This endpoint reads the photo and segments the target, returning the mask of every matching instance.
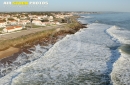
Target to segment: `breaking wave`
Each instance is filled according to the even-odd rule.
[[[119,39],[117,40],[121,42],[119,43],[126,44],[130,44],[130,36],[129,38],[130,34],[130,31],[124,29],[117,26],[113,26],[111,27],[106,31],[110,34],[110,35],[116,39]]]
[[[106,31],[110,26],[111,25],[99,24],[95,23],[90,25],[89,24],[88,28],[85,28],[72,35],[67,35],[66,37],[59,41],[51,48],[46,52],[44,56],[43,55],[41,56],[37,59],[27,64],[23,65],[0,79],[1,85],[53,85],[51,84],[58,85],[74,85],[78,84],[85,85],[90,85],[94,84],[99,85],[105,85],[105,84],[109,85],[110,83],[110,79],[109,75],[112,69],[112,67],[113,63],[117,60],[120,54],[118,52],[116,48],[121,44],[115,39],[110,36]],[[114,48],[116,49],[111,49]]]
[[[88,16],[81,16],[81,18],[92,18],[94,17]]]
[[[0,78],[3,77],[13,71],[17,69],[21,66],[31,62],[39,58],[45,54],[45,52],[47,52],[50,47],[51,49],[52,45],[44,46],[36,45],[36,46],[29,49],[29,51],[32,53],[28,54],[24,52],[18,55],[19,56],[15,59],[17,60],[11,61],[11,63],[6,62],[6,64],[2,63],[0,63]]]
[[[130,34],[130,31],[124,29],[116,26],[112,26],[111,28],[106,31],[112,35],[110,36],[112,36],[120,41],[121,45],[122,44],[124,45],[120,47],[119,50],[120,54],[121,54],[119,59],[113,64],[113,69],[111,73],[111,78],[114,85],[130,85],[130,80],[129,82],[130,78],[130,56],[127,51],[129,48],[130,50],[129,46],[130,42],[130,36],[129,38]],[[126,51],[123,49],[127,49]]]

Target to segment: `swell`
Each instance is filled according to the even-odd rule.
[[[118,58],[120,54],[118,53],[117,48],[120,44],[118,41],[111,36],[105,31],[110,27],[109,25],[99,24],[95,23],[88,26],[88,28],[85,28],[72,35],[68,35],[64,38],[56,43],[51,49],[45,53],[45,55],[27,65],[23,66],[6,76],[1,79],[0,80],[3,84],[7,83],[11,83],[11,85],[29,85],[27,84],[33,85],[42,84],[46,85],[50,84],[59,85],[70,85],[70,84],[74,85],[78,84],[87,85],[87,84],[94,85],[92,84],[101,85],[110,85],[110,80],[109,75],[111,71],[113,68],[112,66],[115,61],[117,61]],[[113,82],[113,77],[112,80]]]
[[[107,31],[110,35],[116,39],[121,43],[121,47],[119,49],[118,47],[119,54],[120,52],[119,58],[120,59],[118,59],[114,62],[111,74],[111,78],[113,85],[128,85],[130,84],[129,79],[130,81],[130,67],[129,69],[130,65],[130,58],[129,54],[126,53],[128,52],[123,52],[122,46],[124,46],[124,44],[129,44],[130,42],[130,40],[128,36],[130,35],[130,31],[122,29],[122,28],[116,26],[112,26],[112,27],[107,30]]]

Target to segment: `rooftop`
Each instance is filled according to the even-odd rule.
[[[9,30],[17,28],[20,28],[22,26],[10,26],[5,29]]]

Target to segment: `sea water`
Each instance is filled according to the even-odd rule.
[[[129,51],[130,47],[129,45],[130,43],[130,13],[122,12],[124,13],[120,12],[108,12],[106,13],[89,14],[82,14],[79,16],[84,17],[79,19],[79,21],[80,19],[82,23],[87,24],[85,23],[89,24],[96,23],[102,24],[111,25],[111,31],[112,31],[114,32],[110,35],[112,35],[116,34],[114,35],[118,37],[115,38],[121,39],[119,41],[123,43],[122,47],[120,49],[125,52],[128,53],[130,53]]]
[[[33,59],[33,55],[32,54],[31,62],[24,64],[26,63],[23,64],[13,71],[12,71],[4,76],[0,78],[0,85],[112,85],[110,84],[117,85],[128,85],[130,84],[129,79],[130,81],[130,60],[129,53],[124,49],[129,49],[129,44],[130,44],[129,40],[130,30],[129,32],[130,13],[100,13],[96,14],[85,14],[79,15],[83,18],[77,19],[84,24],[88,24],[87,28],[82,29],[80,30],[76,33],[71,35],[67,35],[66,37],[59,41],[50,48],[47,52],[43,52],[43,55],[40,46],[36,46],[37,50],[32,52],[35,54],[39,55],[38,58]],[[21,61],[21,59],[17,59],[17,62],[21,62],[21,63],[24,62],[24,59]],[[43,51],[45,51],[44,48]],[[15,63],[14,66],[15,68]]]
[[[118,48],[118,50],[120,54],[119,58],[117,59],[113,65],[112,71],[111,74],[111,80],[113,83],[111,84],[118,85],[128,85],[130,84],[129,79],[130,81],[130,13],[121,13],[117,12],[119,13],[113,12],[115,13],[111,12],[113,13],[106,13],[90,14],[82,14],[81,16],[85,18],[80,19],[82,23],[86,23],[90,24],[95,23],[101,24],[110,25],[110,27],[111,28],[107,29],[107,33],[112,37],[115,39],[117,39],[121,44]]]

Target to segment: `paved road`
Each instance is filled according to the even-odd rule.
[[[33,33],[40,32],[41,31],[48,30],[56,28],[61,28],[66,24],[61,24],[63,25],[57,25],[44,27],[38,28],[31,28],[27,30],[23,30],[16,32],[5,34],[0,35],[0,40],[4,40],[16,38],[22,36],[27,35]]]

